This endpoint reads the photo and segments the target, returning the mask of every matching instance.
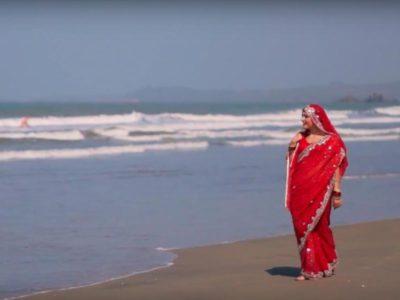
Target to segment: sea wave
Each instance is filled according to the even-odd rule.
[[[396,128],[375,129],[364,129],[344,128],[337,128],[337,130],[341,135],[345,137],[358,136],[374,136],[395,135],[399,135],[400,133],[400,127],[394,127]]]
[[[282,145],[287,143],[287,140],[267,140],[269,141],[261,140],[249,140],[245,141],[230,141],[226,143],[233,146],[244,147],[251,147],[267,145]]]
[[[52,116],[29,118],[24,127],[20,128],[20,119],[0,119],[0,140],[3,144],[13,142],[5,148],[9,150],[0,152],[0,160],[86,157],[93,155],[105,155],[141,152],[145,151],[196,148],[188,145],[208,145],[250,147],[265,145],[276,145],[285,144],[300,127],[301,109],[293,109],[279,112],[245,115],[203,114],[173,113],[147,114],[136,112],[128,114],[66,117],[56,117]],[[383,114],[387,110],[377,111],[330,110],[329,114],[338,131],[346,141],[398,140],[400,135],[400,116]],[[71,145],[60,144],[55,149],[49,141],[71,142]],[[35,141],[35,149],[29,149],[30,144],[24,141]]]
[[[186,150],[203,149],[208,147],[208,143],[204,142],[199,142],[197,143],[176,143],[164,144],[144,145],[138,146],[134,145],[120,146],[114,146],[78,149],[54,149],[40,150],[18,151],[4,151],[0,152],[0,161],[23,160],[48,159],[67,159],[89,157],[97,156],[112,155],[136,153],[140,153],[148,151],[157,151],[180,150]]]
[[[350,180],[369,179],[377,179],[381,178],[383,179],[387,178],[400,177],[400,173],[399,173],[393,172],[395,173],[377,173],[369,174],[351,175],[346,175],[345,174],[344,179]]]
[[[193,127],[189,126],[183,127],[171,127],[164,128],[161,126],[143,127],[138,130],[136,126],[130,127],[126,126],[85,130],[41,131],[7,132],[0,133],[0,140],[43,140],[66,141],[78,141],[94,139],[111,139],[136,143],[177,141],[218,139],[224,140],[231,139],[246,139],[258,137],[270,140],[289,140],[293,135],[296,130],[285,130],[281,128],[272,129],[266,129],[255,126],[241,128],[237,123],[231,126],[225,128],[212,128],[212,126]],[[354,128],[338,127],[337,129],[344,139],[358,138],[369,139],[373,140],[377,139],[398,138],[400,135],[400,127],[377,129]]]
[[[89,116],[57,117],[53,116],[37,117],[32,117],[27,120],[27,124],[32,128],[72,128],[81,127],[86,128],[109,127],[115,125],[138,125],[142,126],[151,125],[171,125],[200,124],[233,124],[237,123],[250,125],[253,124],[263,124],[267,125],[271,124],[283,126],[287,126],[298,125],[300,121],[301,109],[261,114],[245,115],[202,114],[174,113],[146,114],[134,111],[129,114],[105,115]],[[18,129],[22,120],[18,118],[6,118],[0,120],[0,131]],[[346,122],[353,111],[345,111],[333,110],[329,112],[332,121],[337,121]],[[384,117],[379,122],[383,122],[394,119],[389,117]],[[375,121],[375,118],[370,119]]]
[[[33,140],[47,140],[70,141],[75,141],[84,140],[85,138],[84,134],[76,129],[71,131],[67,131],[45,132],[12,132],[0,133],[0,140],[24,140],[28,139]]]
[[[262,140],[261,140],[257,139],[256,140],[234,141],[230,141],[226,142],[226,144],[239,147],[252,147],[266,145],[284,145],[288,143],[287,139]],[[358,141],[387,141],[400,140],[400,139],[399,135],[387,135],[385,136],[369,136],[349,137],[345,137],[343,138],[345,142]]]
[[[178,130],[189,128],[192,130],[240,128],[255,127],[290,127],[300,125],[301,109],[270,113],[247,115],[195,114],[174,113],[146,114],[138,112],[133,112],[129,114],[111,115],[84,116],[64,117],[33,117],[28,119],[27,124],[29,127],[20,128],[21,123],[21,119],[14,118],[6,119],[0,119],[0,132],[13,132],[37,130],[46,131],[53,130],[90,129],[109,128],[115,126],[129,126],[133,129],[148,131]],[[400,117],[395,114],[392,116],[355,114],[351,111],[345,111],[333,110],[328,112],[334,124],[339,125],[346,124],[387,123],[400,122]]]
[[[383,114],[393,116],[400,116],[400,105],[396,105],[398,106],[394,106],[386,107],[376,108],[375,111],[381,114]]]

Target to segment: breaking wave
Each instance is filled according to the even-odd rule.
[[[29,118],[24,127],[20,127],[22,119],[16,118],[6,118],[0,119],[0,141],[7,151],[0,151],[0,160],[7,160],[86,157],[96,155],[114,155],[149,151],[203,149],[211,145],[248,147],[285,144],[300,127],[300,108],[278,112],[246,115],[173,113],[147,114],[134,111],[128,114],[123,114],[88,116],[59,117],[51,116]],[[329,111],[330,118],[346,141],[364,141],[397,140],[400,136],[400,106],[393,106],[364,111],[338,110]],[[61,143],[54,150],[54,143]]]

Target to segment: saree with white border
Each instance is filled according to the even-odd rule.
[[[301,260],[301,274],[307,278],[314,278],[331,276],[337,263],[337,258],[333,236],[330,226],[330,215],[332,204],[332,193],[334,185],[334,176],[337,169],[342,163],[346,153],[343,143],[339,136],[335,134],[327,134],[317,143],[309,144],[304,135],[300,140],[289,164],[289,169],[287,191],[287,206],[291,214],[295,233]]]

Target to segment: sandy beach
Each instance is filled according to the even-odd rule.
[[[334,230],[340,262],[336,275],[330,278],[300,282],[293,280],[299,271],[299,264],[294,237],[292,235],[245,241],[228,244],[183,249],[174,251],[178,256],[173,266],[93,286],[34,295],[23,299],[97,299],[232,299],[391,299],[400,299],[400,287],[397,273],[400,267],[400,240],[397,235],[400,227],[400,219],[359,224],[335,227]]]

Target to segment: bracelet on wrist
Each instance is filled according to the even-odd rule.
[[[343,194],[339,191],[333,191],[332,194],[335,198],[336,197],[340,198],[342,195]]]

